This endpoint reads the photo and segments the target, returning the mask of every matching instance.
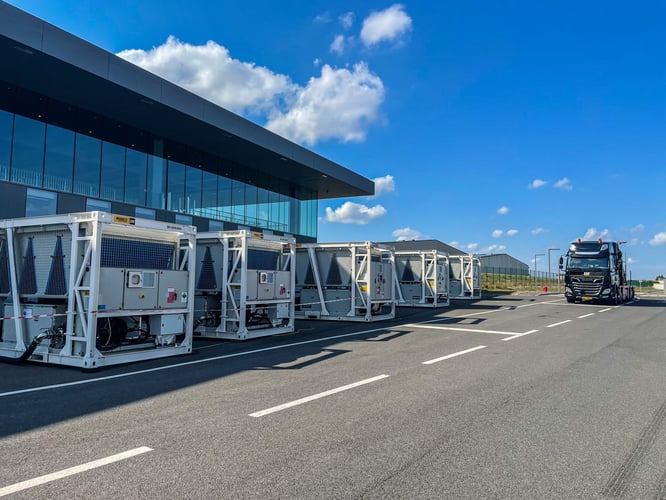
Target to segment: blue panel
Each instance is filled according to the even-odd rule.
[[[101,253],[101,267],[153,269],[167,270],[172,269],[172,264],[174,247],[170,244],[164,243],[142,241],[110,238],[102,238]]]

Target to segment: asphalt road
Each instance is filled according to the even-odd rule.
[[[0,494],[13,498],[305,498],[511,498],[591,498],[666,499],[666,299],[648,297],[620,306],[567,304],[560,295],[502,296],[470,303],[463,302],[438,310],[399,309],[396,321],[364,324],[299,321],[297,333],[245,342],[198,341],[194,355],[106,368],[91,374],[68,368],[32,364],[0,366]]]

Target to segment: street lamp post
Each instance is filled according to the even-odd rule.
[[[551,270],[551,256],[550,252],[553,251],[558,251],[561,249],[559,248],[549,248],[547,249],[548,257],[548,271],[549,279],[552,275]],[[559,270],[557,278],[558,277],[557,281],[558,285],[558,293],[560,293],[560,291]]]
[[[537,257],[540,256],[544,256],[545,254],[538,253],[534,255],[534,271],[535,287],[538,287],[537,280]]]

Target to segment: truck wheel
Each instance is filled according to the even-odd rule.
[[[574,303],[575,301],[576,300],[572,297],[566,297],[567,302],[570,303]]]

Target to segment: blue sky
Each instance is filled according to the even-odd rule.
[[[448,1],[434,2],[260,1],[228,2],[192,1],[10,0],[12,4],[105,49],[114,52],[377,182],[376,197],[320,201],[319,241],[342,241],[434,238],[475,253],[509,253],[534,268],[535,254],[547,254],[547,248],[565,249],[577,237],[625,240],[633,278],[650,279],[666,271],[666,4],[662,0],[634,2],[602,1]],[[547,271],[546,255],[536,261],[538,271]],[[559,251],[551,251],[553,272]]]

